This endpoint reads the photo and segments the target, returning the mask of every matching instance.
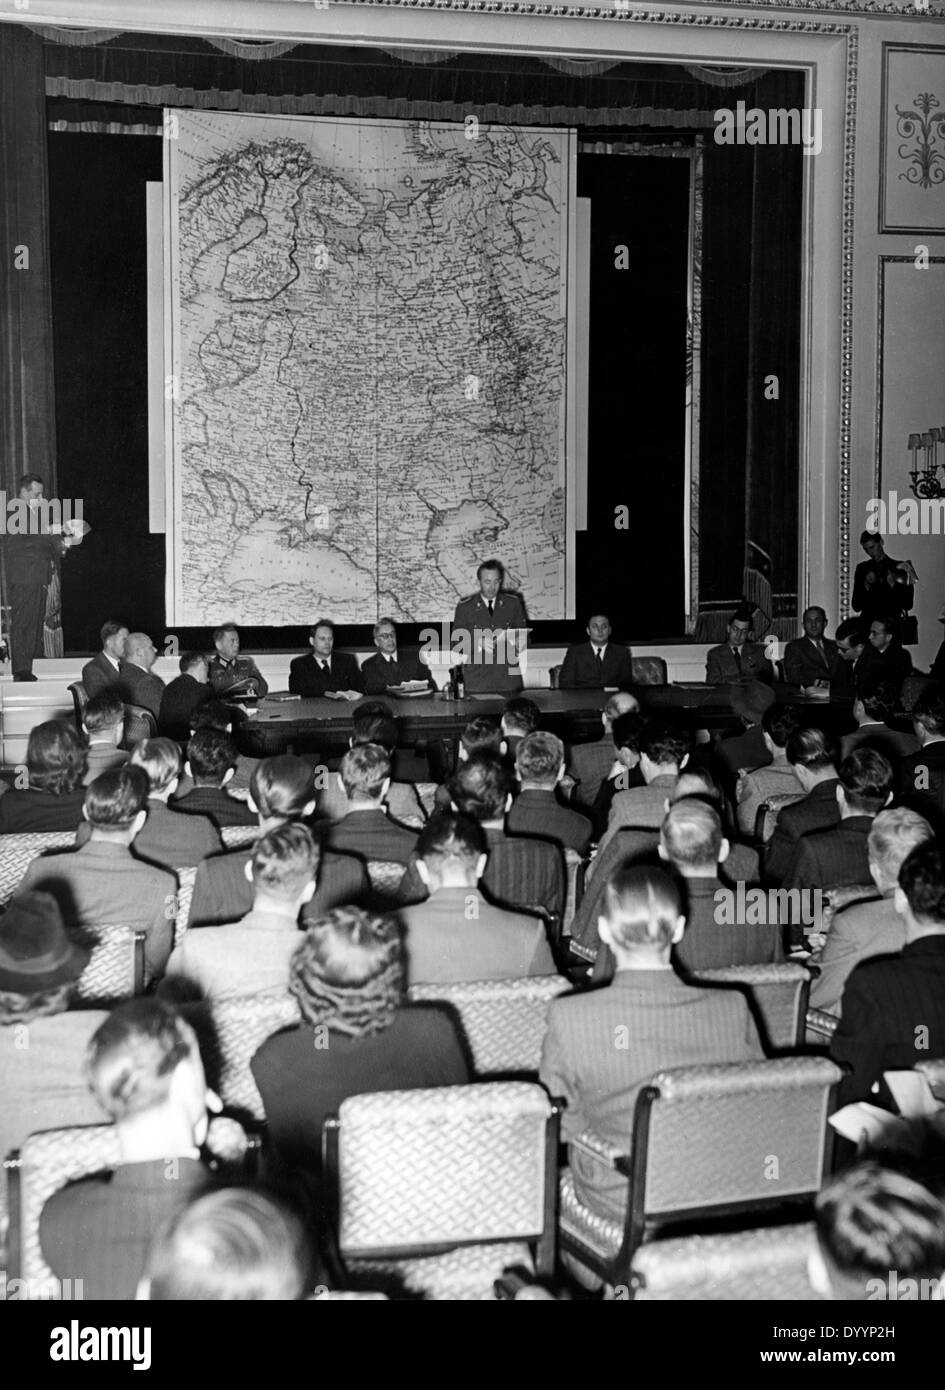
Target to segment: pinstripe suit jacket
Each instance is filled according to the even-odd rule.
[[[832,829],[804,836],[799,840],[794,857],[783,881],[786,888],[826,888],[856,884],[868,884],[872,882],[868,861],[867,843],[873,817],[865,815],[848,817]]]
[[[619,971],[607,987],[554,1000],[550,1008],[539,1076],[551,1095],[566,1098],[562,1135],[569,1140],[589,1129],[625,1153],[629,1153],[633,1113],[639,1089],[659,1070],[689,1065],[761,1060],[764,1053],[744,996],[732,990],[698,988],[683,982],[671,969],[647,971]],[[626,1207],[627,1179],[573,1148],[570,1161],[577,1192],[583,1201],[599,1213],[621,1219]]]

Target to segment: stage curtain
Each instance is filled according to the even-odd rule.
[[[9,496],[15,496],[17,479],[25,472],[36,472],[45,478],[49,496],[56,488],[55,425],[49,256],[44,63],[42,40],[19,25],[4,25],[0,27],[0,182],[5,193],[0,203],[3,254],[0,259],[0,374],[3,386],[0,401],[0,482]]]

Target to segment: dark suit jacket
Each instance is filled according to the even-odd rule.
[[[772,758],[764,741],[761,724],[750,727],[743,733],[720,740],[715,747],[715,755],[729,774],[734,778],[743,769],[753,770],[770,765]]]
[[[481,594],[477,592],[458,602],[454,615],[452,635],[455,642],[461,632],[465,634],[463,645],[465,686],[468,693],[485,691],[512,692],[522,688],[520,669],[517,664],[509,668],[507,653],[498,653],[507,659],[500,661],[487,662],[481,637],[477,638],[477,633],[491,632],[497,629],[523,628],[528,624],[523,602],[519,594],[500,592],[495,601],[494,613],[490,614]]]
[[[252,849],[240,849],[206,859],[199,865],[195,879],[188,929],[224,925],[240,920],[253,909],[253,888],[246,878],[245,867],[252,857]],[[320,857],[316,891],[309,903],[303,907],[300,917],[303,923],[316,920],[331,908],[365,901],[371,889],[366,871],[361,861],[350,855],[324,851]]]
[[[870,815],[847,817],[831,829],[805,835],[798,842],[792,862],[783,879],[785,888],[826,888],[856,884],[870,884],[872,880],[869,869],[867,843],[873,819]]]
[[[39,1226],[40,1245],[46,1262],[61,1279],[81,1277],[85,1301],[134,1301],[153,1237],[169,1216],[212,1182],[212,1174],[198,1159],[179,1158],[173,1180],[168,1179],[168,1159],[120,1165],[113,1173],[83,1178],[54,1193],[42,1209]]]
[[[897,955],[878,957],[860,963],[850,975],[842,996],[840,1021],[829,1051],[836,1062],[852,1066],[852,1073],[840,1085],[839,1104],[866,1099],[877,1100],[871,1093],[872,1083],[880,1081],[879,1103],[891,1107],[888,1091],[881,1081],[884,1070],[912,1070],[918,1061],[945,1057],[945,936],[931,935],[911,942]]]
[[[737,965],[766,964],[783,960],[781,923],[775,921],[752,925],[738,917],[748,918],[750,911],[738,912],[737,891],[726,886],[717,878],[684,880],[687,897],[686,929],[682,941],[673,948],[673,964],[684,973]]]
[[[311,1026],[304,1024],[270,1037],[255,1053],[250,1066],[264,1104],[269,1136],[281,1161],[310,1175],[320,1169],[322,1124],[349,1096],[382,1091],[461,1085],[471,1080],[465,1050],[451,1015],[438,1005],[405,1005],[398,1009],[390,1026],[380,1033],[358,1038],[330,1030],[326,1045],[317,1045]]]
[[[83,786],[88,787],[95,778],[105,771],[122,766],[129,760],[130,755],[126,750],[120,749],[111,744],[104,743],[89,746],[87,771],[83,780]]]
[[[811,686],[819,680],[835,681],[841,660],[836,642],[831,639],[823,638],[824,653],[820,652],[811,639],[805,635],[786,644],[783,660],[783,669],[786,682],[802,686]]]
[[[898,731],[879,721],[863,724],[841,740],[841,760],[845,758],[858,747],[866,746],[883,754],[890,762],[894,769],[898,768],[902,759],[910,756],[918,751],[918,740],[914,734]]]
[[[495,828],[486,828],[488,855],[486,869],[480,884],[487,897],[498,906],[513,910],[545,910],[563,916],[566,897],[566,875],[563,852],[559,846],[548,841],[522,835],[511,836]]]
[[[707,655],[706,682],[710,684],[746,684],[753,680],[761,680],[771,684],[774,677],[772,665],[765,655],[765,649],[761,644],[745,641],[740,652],[740,667],[736,660],[731,647],[727,642],[710,649]]]
[[[632,684],[632,672],[631,651],[625,645],[608,642],[602,663],[598,661],[590,641],[570,646],[567,651],[560,672],[558,684],[560,689],[601,689],[608,686],[625,687]]]
[[[799,801],[783,807],[778,815],[774,831],[765,852],[764,865],[765,877],[779,884],[790,868],[799,839],[804,835],[829,828],[839,823],[840,813],[836,793],[839,779],[831,778],[816,785],[809,794]]]
[[[121,678],[119,672],[103,652],[99,652],[82,668],[82,682],[90,699],[107,687],[118,684]]]
[[[424,902],[401,910],[400,916],[405,928],[409,983],[495,980],[554,974],[555,968],[542,920],[536,917],[504,911],[488,903],[477,889],[441,888]]]
[[[914,599],[914,587],[910,584],[888,585],[887,576],[897,563],[893,558],[885,554],[879,563],[867,558],[856,566],[851,607],[861,614],[868,629],[874,619],[887,617],[897,619],[912,608]],[[867,588],[866,579],[873,572],[877,577],[875,582]]]
[[[430,669],[422,663],[416,650],[398,650],[397,659],[391,663],[380,651],[364,661],[361,671],[364,681],[365,692],[369,695],[383,694],[388,686],[401,684],[408,681],[425,681],[432,693],[438,690]]]
[[[939,741],[924,746],[910,757],[903,759],[899,770],[898,803],[906,805],[927,818],[939,834],[945,834],[945,741]],[[8,798],[4,797],[0,802],[0,809]]]
[[[856,682],[858,691],[867,693],[881,684],[889,685],[900,695],[903,682],[912,670],[911,655],[900,645],[894,641],[883,652],[879,652],[868,641],[862,655],[857,662]]]
[[[227,826],[248,826],[258,824],[258,819],[245,802],[240,801],[229,795],[225,788],[201,786],[194,788],[183,797],[172,799],[171,806],[174,811],[189,815],[197,814],[208,817],[218,829]]]
[[[588,1129],[626,1154],[630,1151],[634,1107],[639,1090],[657,1071],[676,1067],[763,1059],[761,1044],[745,998],[734,990],[706,989],[687,984],[671,970],[619,971],[609,986],[551,1001],[539,1075],[550,1095],[564,1097],[567,1103],[562,1120],[562,1138],[572,1140]],[[577,1194],[593,1211],[621,1219],[626,1208],[627,1178],[572,1147],[570,1162]]]
[[[124,702],[141,706],[151,711],[157,721],[165,689],[164,682],[152,672],[123,660],[120,664],[119,689]]]
[[[49,832],[74,830],[81,821],[86,789],[83,784],[75,791],[58,797],[49,792],[28,788],[10,790],[0,797],[0,834]]]
[[[190,673],[182,673],[166,686],[162,696],[158,721],[159,733],[183,742],[190,737],[190,718],[195,708],[211,696],[209,684],[198,682]]]
[[[934,661],[930,669],[930,676],[941,684],[945,684],[945,641],[942,642]]]
[[[304,697],[316,697],[324,695],[327,691],[364,690],[364,679],[355,656],[334,650],[330,659],[328,672],[322,671],[311,651],[296,658],[290,664],[289,691]]]
[[[381,809],[349,811],[341,820],[330,824],[326,830],[326,842],[332,849],[357,856],[364,861],[408,863],[417,839],[417,833],[395,824]]]
[[[131,845],[134,858],[171,870],[195,866],[208,856],[223,853],[223,844],[219,830],[205,815],[185,815],[177,812],[158,799],[150,797],[147,802],[147,821]],[[76,836],[76,844],[81,846],[89,842],[91,832],[88,822],[83,820],[79,825]]]
[[[583,856],[587,851],[593,828],[588,818],[561,805],[557,800],[554,791],[523,790],[515,799],[506,817],[506,830],[511,834],[521,834],[551,840]]]

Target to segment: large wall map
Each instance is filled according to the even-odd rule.
[[[440,620],[475,586],[475,564],[494,553],[506,563],[509,587],[522,589],[532,618],[565,617],[570,549],[566,480],[568,408],[568,260],[573,206],[571,134],[560,130],[409,122],[295,118],[173,110],[165,118],[166,304],[168,316],[168,619],[197,626],[229,618],[250,625],[300,625],[324,613],[341,622],[367,622],[384,613],[406,621]]]

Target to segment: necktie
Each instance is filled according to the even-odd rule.
[[[321,660],[319,664],[320,664],[322,670],[327,673],[330,673],[330,666],[328,661]]]
[[[737,667],[740,673],[742,668],[741,657],[741,650],[737,647],[732,648],[732,649]]]
[[[603,658],[603,649],[599,647],[596,650],[596,660],[599,666],[602,666]]]
[[[490,599],[487,603],[487,608],[491,617],[493,615],[494,607],[494,600]]]

